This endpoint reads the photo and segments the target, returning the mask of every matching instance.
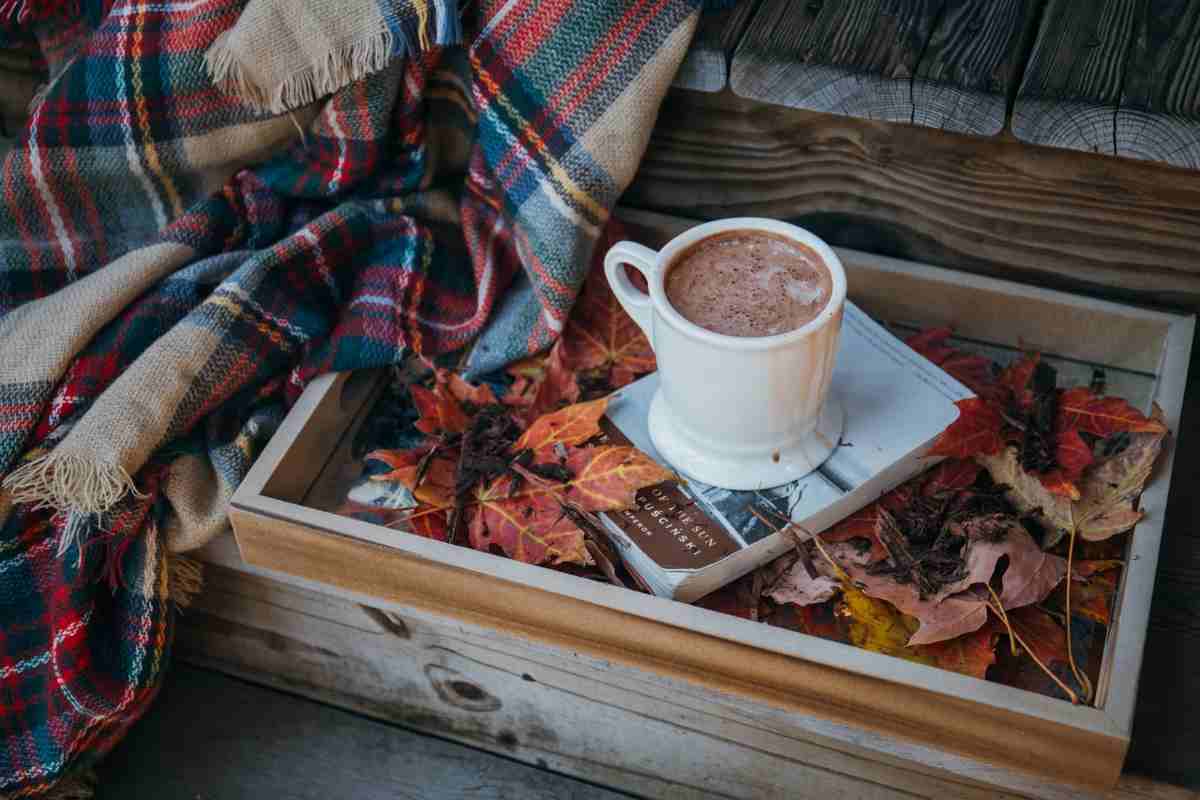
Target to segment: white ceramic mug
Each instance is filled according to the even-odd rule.
[[[718,487],[740,490],[770,488],[800,478],[819,467],[838,444],[844,421],[841,405],[829,393],[846,293],[846,276],[838,257],[828,245],[808,231],[783,222],[758,218],[731,218],[698,225],[675,237],[658,252],[636,243],[620,241],[606,253],[605,273],[620,303],[646,334],[656,354],[660,382],[649,411],[649,429],[655,448],[675,468],[689,477]],[[664,283],[666,272],[676,258],[702,239],[733,230],[759,231],[781,236],[812,249],[822,258],[832,277],[832,294],[826,306],[814,320],[790,332],[764,337],[738,337],[714,333],[687,320],[667,301]],[[631,265],[647,278],[648,296],[630,282],[623,265]]]

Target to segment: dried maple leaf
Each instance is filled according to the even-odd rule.
[[[847,581],[843,586],[840,610],[849,620],[849,639],[852,644],[869,651],[882,653],[928,664],[933,664],[933,657],[921,657],[919,653],[910,649],[908,643],[920,624],[915,620],[903,614],[890,604],[871,597]]]
[[[603,398],[589,402],[575,404],[554,412],[540,416],[524,432],[513,446],[514,451],[525,449],[540,450],[560,444],[565,445],[580,445],[600,434],[599,422],[607,409],[608,399]]]
[[[439,452],[436,443],[409,450],[378,450],[365,455],[365,461],[376,461],[391,467],[390,471],[371,475],[371,480],[400,482],[410,490],[419,502],[436,505],[451,505],[455,491],[455,460]]]
[[[990,621],[978,630],[952,639],[911,648],[919,655],[931,659],[933,664],[937,667],[984,680],[989,667],[996,662],[996,645],[1001,635],[1001,630],[995,625],[993,620]]]
[[[1008,566],[1003,574],[999,595],[1004,608],[1014,608],[1042,601],[1060,582],[1066,572],[1066,560],[1043,552],[1019,523],[1010,519],[1002,539],[981,535],[971,536],[965,546],[964,571],[960,579],[944,586],[935,594],[925,597],[913,582],[900,583],[891,575],[874,573],[866,568],[865,553],[847,542],[831,543],[825,548],[858,590],[872,598],[888,602],[903,614],[916,620],[908,645],[929,644],[953,638],[976,630],[987,621],[987,596],[968,589],[991,582],[1000,558],[1008,558]],[[798,562],[780,579],[778,592],[772,590],[771,597],[778,602],[809,605],[823,601],[835,571],[825,562],[817,562],[817,575],[811,575],[803,564]],[[878,522],[883,525],[892,516],[882,509],[878,514]]]
[[[1067,631],[1051,615],[1038,608],[1030,606],[1015,610],[1007,615],[1009,623],[1034,656],[1049,668],[1056,663],[1063,664],[1068,663],[1067,640]]]
[[[1046,472],[1036,474],[1038,479],[1046,490],[1052,494],[1057,495],[1073,500],[1079,500],[1080,494],[1077,485],[1066,477],[1061,469],[1056,468]]]
[[[411,396],[421,418],[414,424],[416,428],[426,434],[453,433],[460,433],[465,430],[471,418],[466,414],[459,402],[450,391],[445,384],[437,384],[432,390],[415,384],[409,387]]]
[[[607,511],[633,507],[637,490],[673,479],[674,474],[637,449],[623,446],[595,446],[586,448],[568,448],[569,453],[564,465],[575,477],[564,485],[566,499],[589,511]]]
[[[864,566],[862,553],[847,543],[826,545],[826,550],[848,577],[849,583],[843,583],[842,590],[848,585],[857,592],[877,601],[884,601],[904,616],[915,618],[915,624],[906,624],[907,631],[902,645],[926,644],[952,638],[976,630],[987,621],[987,602],[979,598],[950,597],[939,600],[921,600],[913,584],[900,584],[893,577],[870,574]],[[818,580],[809,575],[802,564],[796,563],[785,577],[800,587]],[[826,562],[815,562],[820,575],[833,575],[833,568]],[[813,594],[811,590],[802,587],[795,597]],[[896,635],[896,629],[889,626],[888,635]]]
[[[469,403],[478,408],[487,405],[497,404],[497,400],[491,388],[485,384],[473,386],[456,373],[446,370],[441,370],[438,375],[438,383],[445,383],[450,394],[461,403]]]
[[[874,502],[820,534],[821,542],[837,543],[861,541],[869,544],[865,555],[867,562],[874,562],[887,557],[887,551],[878,540],[876,536],[880,505]]]
[[[1064,478],[1068,481],[1075,482],[1081,477],[1084,471],[1093,461],[1092,448],[1087,444],[1076,430],[1060,430],[1056,435],[1056,460]],[[1076,492],[1075,499],[1079,498]]]
[[[935,440],[928,455],[965,459],[980,455],[990,455],[998,452],[1005,446],[1002,434],[1003,418],[989,403],[977,396],[956,401],[960,416]]]
[[[1151,473],[1166,434],[1166,429],[1161,422],[1161,412],[1156,408],[1150,421],[1159,427],[1156,431],[1130,435],[1128,444],[1124,450],[1098,464],[1086,473],[1080,487],[1082,497],[1075,507],[1075,522],[1079,534],[1085,539],[1094,541],[1105,539],[1130,529],[1144,516],[1134,505]]]
[[[766,620],[767,624],[809,635],[816,636],[829,640],[850,644],[848,637],[848,626],[844,624],[844,618],[836,615],[834,601],[803,607],[791,605],[783,605],[773,608]]]
[[[759,598],[762,582],[761,577],[752,572],[694,602],[693,605],[748,620],[759,621]]]
[[[486,551],[496,546],[513,559],[535,564],[590,563],[583,534],[564,505],[591,512],[616,510],[631,507],[639,489],[671,479],[672,474],[636,448],[619,446],[583,447],[567,447],[567,457],[559,462],[551,450],[543,450],[541,458],[531,467],[521,472],[522,479],[518,485],[512,475],[505,475],[476,490],[467,509],[470,538],[473,547]],[[532,470],[544,464],[556,464],[564,468],[570,479],[559,481],[543,478]]]
[[[450,511],[442,509],[430,509],[423,513],[408,516],[403,526],[410,532],[421,537],[444,542],[449,540],[449,521]]]
[[[946,341],[953,333],[952,329],[945,327],[927,329],[911,336],[904,341],[906,345],[935,364],[939,365],[957,352],[954,348],[947,346]]]
[[[997,383],[992,361],[985,357],[964,352],[947,345],[946,340],[953,334],[950,328],[937,328],[921,332],[906,340],[906,344],[949,374],[980,397],[992,402],[1001,400],[1002,387]]]
[[[1120,432],[1165,434],[1167,430],[1161,418],[1144,416],[1122,399],[1114,397],[1100,397],[1093,394],[1087,387],[1078,387],[1063,392],[1059,398],[1057,430],[1061,431],[1076,430],[1104,438]]]
[[[608,371],[608,386],[615,388],[628,384],[638,375],[653,371],[656,367],[654,352],[641,329],[624,310],[609,286],[601,263],[597,263],[588,278],[567,322],[562,338],[565,361],[574,371],[596,369]]]
[[[1006,486],[1006,497],[1019,512],[1038,516],[1046,529],[1042,546],[1049,549],[1070,531],[1073,524],[1071,500],[1067,497],[1052,493],[1044,487],[1038,476],[1027,473],[1021,466],[1016,448],[1008,447],[998,454],[977,456],[977,460],[987,469],[995,483]]]
[[[512,559],[531,564],[589,564],[591,560],[587,551],[584,534],[564,511],[559,497],[548,491],[515,491],[512,477],[506,475],[486,486],[478,488],[467,512],[469,536],[473,547],[487,552],[495,545]]]
[[[922,494],[928,496],[965,489],[975,483],[981,469],[980,465],[971,459],[947,459],[938,464],[935,468],[928,473],[921,488]]]
[[[504,404],[519,409],[522,417],[527,420],[535,420],[542,415],[578,401],[581,395],[577,374],[566,365],[561,337],[546,354],[526,359],[509,368],[508,373],[515,378],[503,400]]]
[[[777,603],[794,605],[802,607],[821,603],[835,596],[841,588],[841,583],[836,577],[826,574],[811,575],[803,564],[798,563],[778,578],[768,590],[767,596]]]
[[[1020,409],[1027,410],[1032,402],[1032,394],[1028,389],[1029,384],[1035,370],[1040,362],[1040,353],[1027,353],[1020,358],[1010,363],[1001,373],[999,382],[1008,392]]]
[[[1072,615],[1077,615],[1106,626],[1111,623],[1112,598],[1115,593],[1120,573],[1118,568],[1122,565],[1122,561],[1112,560],[1075,562],[1073,569],[1070,603]],[[1052,597],[1056,608],[1066,610],[1065,586]]]

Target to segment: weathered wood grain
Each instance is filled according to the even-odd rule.
[[[913,77],[911,90],[914,124],[957,132],[988,136],[999,133],[1005,125],[1009,94],[1014,93],[1023,67],[1026,41],[1034,33],[1039,0],[947,0]]]
[[[802,745],[795,740],[789,717],[756,703],[713,695],[662,678],[412,610],[401,614],[310,589],[296,578],[274,579],[237,563],[231,540],[207,549],[207,585],[194,610],[181,617],[176,649],[182,659],[342,707],[646,797],[761,798],[806,796],[851,797],[869,800],[897,797],[1003,798],[1011,795],[946,781],[920,771],[863,758],[851,748]],[[1107,800],[1178,800],[1195,795],[1142,778],[1127,775]],[[332,776],[358,768],[357,755],[341,760],[316,760]],[[276,760],[287,747],[308,753],[305,742],[279,742],[267,760]],[[658,762],[665,749],[687,754],[677,762]],[[196,741],[175,731],[182,749]],[[192,769],[204,773],[203,762],[192,760]]]
[[[907,769],[843,743],[797,738],[794,720],[765,704],[706,691],[687,683],[416,610],[389,611],[310,591],[289,578],[287,584],[210,564],[209,585],[195,610],[181,619],[178,646],[184,660],[239,674],[429,732],[644,796],[787,798],[801,785],[814,796],[888,798],[984,798],[1012,796],[966,782],[948,780],[933,767]],[[377,623],[378,613],[390,615],[388,627]],[[403,633],[392,633],[398,619]]]
[[[1138,15],[1137,34],[1125,77],[1120,105],[1115,118],[1115,148],[1118,155],[1163,162],[1187,168],[1200,169],[1200,4],[1191,0],[1146,0]]]
[[[1013,111],[1011,130],[1021,141],[1106,154],[1115,154],[1115,117],[1142,0],[1048,0]]]
[[[691,45],[673,82],[674,87],[707,92],[716,92],[724,89],[728,82],[730,58],[760,0],[741,0],[731,8],[705,13],[702,17]]]
[[[906,126],[899,126],[763,105],[730,95],[670,92],[638,173],[622,201],[625,205],[703,219],[746,214],[796,220],[832,244],[1046,286],[1105,294],[1114,298],[1200,309],[1200,175],[1155,165]]]
[[[912,122],[911,82],[944,0],[764,0],[736,49],[731,70],[730,86],[740,96],[775,104],[877,120]]]
[[[280,800],[328,800],[341,797],[356,800],[499,800],[516,797],[525,800],[618,800],[625,795],[469,747],[428,736],[214,672],[185,665],[175,665],[155,705],[100,767],[97,799],[150,798],[157,800],[195,800],[199,798],[246,800],[268,797]]]

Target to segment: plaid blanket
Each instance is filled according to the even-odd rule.
[[[40,795],[107,752],[154,698],[168,661],[175,605],[198,585],[196,567],[180,556],[225,529],[224,504],[290,404],[317,373],[392,364],[411,351],[433,354],[465,349],[473,371],[486,372],[549,344],[561,329],[616,199],[633,176],[659,104],[696,26],[698,0],[490,0],[471,4],[460,28],[454,0],[335,0],[340,13],[384,22],[321,34],[329,0],[251,0],[245,16],[238,0],[80,0],[72,18],[0,26],[0,47],[37,45],[49,77],[0,173],[0,562],[0,796]],[[254,51],[271,33],[295,59],[254,72]],[[288,91],[288,76],[343,57],[352,63],[330,69]],[[356,36],[381,36],[361,59]],[[314,13],[280,14],[284,4]]]

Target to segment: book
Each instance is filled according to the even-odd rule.
[[[755,491],[731,491],[690,480],[681,483],[669,482],[639,491],[636,508],[599,515],[627,565],[654,594],[687,602],[694,601],[785,553],[792,546],[790,538],[777,531],[790,521],[815,534],[825,530],[941,460],[925,455],[938,435],[958,417],[957,401],[973,395],[967,388],[920,355],[851,303],[847,302],[829,399],[842,404],[846,418],[842,439],[828,460],[816,472],[783,486]],[[647,423],[649,405],[658,385],[658,373],[651,373],[616,393],[601,424],[603,436],[613,443],[633,445],[666,465],[652,444]]]

